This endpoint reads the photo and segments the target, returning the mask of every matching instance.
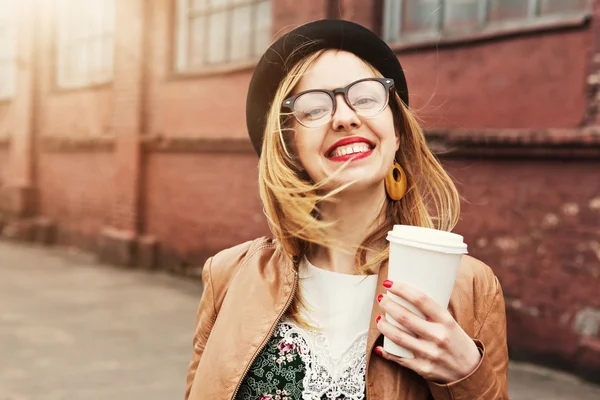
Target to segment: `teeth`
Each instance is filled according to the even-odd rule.
[[[337,148],[332,152],[331,157],[339,157],[350,154],[361,153],[367,152],[370,150],[370,146],[365,143],[357,143],[352,145],[342,146]]]

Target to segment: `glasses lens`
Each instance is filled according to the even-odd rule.
[[[350,88],[348,92],[348,98],[352,107],[357,113],[363,116],[369,117],[377,115],[386,107],[388,100],[388,93],[383,84],[377,81],[361,81]]]
[[[294,104],[294,115],[301,124],[308,127],[316,127],[324,124],[328,122],[332,114],[333,104],[331,98],[328,94],[321,92],[310,92],[302,95],[297,98]]]

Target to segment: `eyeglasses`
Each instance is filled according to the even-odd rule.
[[[390,90],[394,85],[393,79],[385,78],[366,78],[354,82],[343,88],[337,88],[333,90],[315,89],[301,92],[284,100],[282,107],[290,110],[300,124],[306,127],[313,128],[322,126],[330,122],[337,108],[336,96],[341,93],[349,107],[359,115],[365,117],[375,117],[384,110],[388,103]]]

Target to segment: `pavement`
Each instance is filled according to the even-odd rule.
[[[0,241],[0,400],[61,400],[182,399],[196,311],[201,293],[199,282],[158,272],[136,271],[98,264],[91,256],[72,249],[36,247]],[[570,375],[527,364],[512,362],[509,373],[509,390],[511,400],[548,399],[600,400],[600,388]]]

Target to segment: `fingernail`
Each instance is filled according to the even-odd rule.
[[[381,356],[383,355],[382,351],[380,347],[376,347],[374,350],[374,351],[377,355]]]
[[[385,280],[383,283],[383,286],[388,289],[392,287],[393,283],[393,282],[389,280]]]
[[[382,316],[377,316],[376,320],[376,324],[377,323],[380,321],[381,317]]]
[[[377,297],[377,301],[380,302],[381,302],[382,298],[383,298],[383,294],[379,294]]]

